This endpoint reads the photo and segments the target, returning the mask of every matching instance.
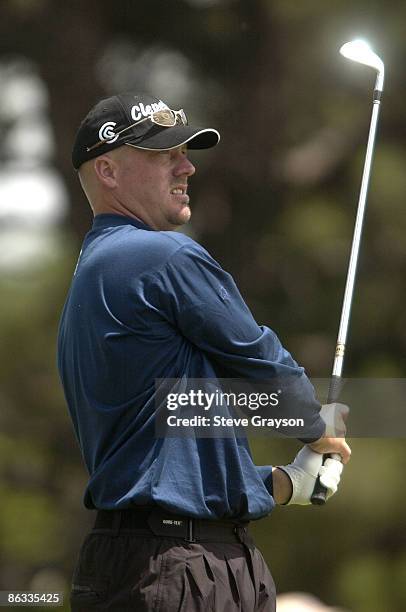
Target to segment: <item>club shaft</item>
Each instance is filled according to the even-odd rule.
[[[381,89],[376,86],[374,94],[372,114],[359,198],[357,213],[354,231],[344,296],[332,374],[327,403],[338,402],[341,385],[340,382],[342,373],[352,304],[358,259],[362,235],[362,231],[366,205],[368,189],[372,163],[376,131],[380,107],[380,98],[383,82],[379,80],[382,75],[378,74],[376,83],[380,85]],[[311,499],[313,505],[325,505],[327,490],[321,483],[318,476]],[[324,455],[323,463],[327,457],[340,461],[341,457],[337,454]]]
[[[337,342],[332,374],[337,377],[341,377],[342,373],[345,351],[353,298],[355,281],[361,241],[367,198],[374,148],[375,139],[380,107],[380,101],[378,95],[374,99],[366,154],[360,192],[356,219],[347,276]]]

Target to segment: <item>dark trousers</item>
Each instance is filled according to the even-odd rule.
[[[119,530],[114,528],[96,528],[85,538],[74,574],[71,595],[71,612],[90,612],[95,610],[117,612],[275,612],[276,598],[274,582],[261,554],[245,528],[223,531],[216,529],[212,537],[210,531],[202,531],[203,535],[194,542],[178,536],[157,535],[148,529],[124,528]]]

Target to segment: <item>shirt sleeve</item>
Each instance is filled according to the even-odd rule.
[[[313,386],[303,370],[282,345],[276,334],[268,327],[258,325],[240,293],[232,277],[197,243],[190,241],[178,249],[156,276],[156,288],[161,309],[173,325],[177,327],[186,338],[209,356],[210,360],[217,366],[216,370],[221,378],[238,378],[262,380],[276,379],[283,384],[285,394],[290,406],[295,406],[298,412],[306,417],[306,442],[320,438],[324,433],[325,425],[319,414],[321,406],[315,397]]]
[[[273,481],[272,466],[256,466],[256,469],[258,474],[264,483],[265,486],[268,491],[273,498]]]

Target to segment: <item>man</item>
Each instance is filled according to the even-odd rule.
[[[190,220],[188,180],[196,172],[187,155],[189,149],[211,148],[220,141],[217,130],[189,127],[183,110],[173,111],[158,98],[130,93],[103,99],[91,110],[79,128],[73,150],[73,162],[95,217],[92,229],[85,238],[61,320],[59,336],[59,368],[66,398],[90,478],[84,498],[85,507],[98,510],[95,527],[83,544],[73,580],[71,601],[73,612],[91,609],[153,611],[161,610],[270,611],[276,609],[273,579],[247,531],[248,521],[268,515],[276,503],[309,503],[315,480],[320,472],[330,495],[336,491],[342,466],[331,458],[322,469],[322,453],[338,452],[346,464],[351,452],[344,439],[329,436],[309,380],[269,328],[257,325],[232,280],[199,244],[175,230]],[[288,381],[284,388],[307,418],[306,444],[291,465],[276,468],[254,465],[246,438],[233,435],[202,438],[195,434],[187,437],[156,436],[157,380],[215,379],[221,377],[261,380],[276,377]],[[337,423],[343,434],[342,412],[338,411]]]

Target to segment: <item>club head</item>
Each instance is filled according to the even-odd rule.
[[[384,75],[384,64],[377,54],[373,52],[368,43],[360,39],[356,39],[346,43],[340,48],[340,53],[346,58],[351,60],[373,68],[378,72],[376,84],[375,88],[382,92],[383,89]]]

